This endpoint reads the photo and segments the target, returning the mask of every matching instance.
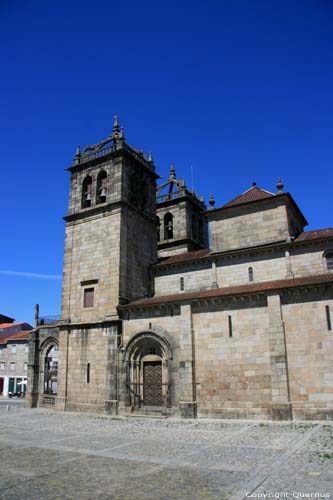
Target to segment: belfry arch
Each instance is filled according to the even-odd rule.
[[[170,393],[169,389],[170,383],[169,367],[172,356],[170,345],[167,339],[153,332],[149,331],[136,334],[129,342],[125,348],[124,357],[124,362],[126,366],[126,375],[127,405],[131,407],[134,411],[143,407],[149,409],[160,409],[163,414],[167,414],[167,408],[170,407]]]

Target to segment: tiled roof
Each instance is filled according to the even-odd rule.
[[[17,340],[29,340],[29,335],[30,331],[21,331],[7,337],[7,343],[8,341]]]
[[[329,284],[333,283],[333,273],[328,273],[328,274],[304,277],[271,281],[254,284],[243,285],[213,289],[203,291],[199,291],[160,296],[150,298],[137,301],[120,307],[120,309],[125,308],[148,306],[171,303],[178,302],[187,302],[192,300],[205,299],[209,299],[252,293],[264,292],[266,291],[288,289],[296,287],[309,286],[328,283]]]
[[[0,315],[0,322],[6,322],[11,323],[9,322],[13,323],[14,321],[14,319],[5,315],[1,314]]]
[[[328,237],[333,237],[333,228],[325,228],[327,229],[316,230],[306,231],[301,233],[295,240],[295,242],[303,241],[307,241]]]
[[[18,331],[20,332],[4,334],[0,338],[0,345],[4,345],[10,341],[27,340],[29,340],[29,335],[30,331]]]
[[[258,186],[254,186],[243,193],[230,201],[223,205],[222,208],[227,208],[242,204],[256,201],[268,198],[275,196],[274,193],[267,191],[257,187]]]
[[[1,323],[0,325],[0,329],[9,328],[16,326],[18,326],[22,324],[23,323]]]

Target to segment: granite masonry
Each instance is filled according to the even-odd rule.
[[[41,317],[37,308],[35,327],[30,336],[27,406],[51,407],[61,410],[90,411],[121,415],[132,414],[142,415],[154,413],[166,416],[269,419],[331,419],[333,415],[333,228],[304,231],[308,223],[291,195],[284,191],[280,179],[275,194],[255,185],[218,209],[211,195],[208,206],[176,176],[175,168],[171,166],[169,180],[158,186],[153,157],[129,146],[115,116],[113,131],[104,141],[77,151],[72,165],[67,169],[71,175],[68,213],[65,217],[66,229],[61,317],[55,320]]]

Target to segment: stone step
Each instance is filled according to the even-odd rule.
[[[138,418],[143,418],[162,419],[167,419],[168,417],[164,415],[160,414],[153,413],[139,412],[139,411],[137,412],[129,413],[124,415],[125,417]]]

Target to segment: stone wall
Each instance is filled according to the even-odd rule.
[[[235,249],[244,248],[286,240],[289,233],[287,214],[286,206],[278,199],[273,201],[269,200],[260,201],[260,206],[256,203],[238,206],[232,208],[219,210],[212,212],[210,226],[210,245],[213,252],[217,252]]]
[[[195,340],[196,379],[198,390],[198,417],[243,418],[270,418],[272,397],[270,358],[268,332],[268,317],[266,305],[264,301],[259,304],[247,302],[240,304],[227,304],[219,303],[214,305],[200,306],[195,306],[193,312],[193,325]],[[229,332],[229,315],[232,323],[232,338]]]
[[[71,223],[66,226],[66,231],[64,265],[62,303],[62,319],[69,319],[73,322],[101,321],[107,314],[116,314],[116,307],[118,303],[119,289],[120,241],[121,210],[116,208],[109,213],[101,214]],[[95,288],[94,308],[83,308],[83,298],[84,288]]]
[[[319,294],[310,293],[296,293],[284,298],[283,313],[286,335],[288,363],[291,396],[294,418],[299,419],[310,418],[317,419],[333,417],[333,367],[332,363],[333,355],[333,330],[328,330],[325,306],[329,306],[332,320],[333,320],[333,292],[323,291]]]

